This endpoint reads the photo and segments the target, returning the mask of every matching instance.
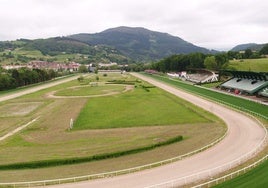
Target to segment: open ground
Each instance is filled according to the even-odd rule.
[[[166,141],[179,135],[183,136],[183,141],[139,153],[104,160],[87,162],[80,164],[64,165],[39,169],[33,168],[6,170],[0,170],[0,182],[25,181],[49,179],[90,174],[122,169],[150,163],[181,155],[204,146],[222,136],[226,130],[223,122],[209,113],[178,98],[131,76],[118,74],[99,75],[100,79],[97,81],[93,73],[84,78],[94,85],[80,83],[76,80],[68,82],[0,103],[0,109],[7,114],[11,114],[0,117],[0,128],[1,136],[36,117],[41,117],[23,131],[0,143],[0,165],[10,165],[21,166],[25,163],[52,160],[62,160],[85,157],[108,153],[117,152],[148,146]],[[117,85],[104,85],[103,82],[112,81],[117,84],[119,80],[124,80],[125,84]],[[26,110],[19,114],[12,114],[13,109],[21,107]],[[69,123],[71,118],[75,119],[74,129],[69,131]],[[38,105],[31,108],[24,108],[25,103]],[[51,98],[51,93],[61,98]],[[126,84],[135,82],[135,86]],[[99,95],[99,97],[90,97],[94,95]],[[76,98],[67,98],[71,96],[76,96]],[[109,96],[100,96],[113,93]]]

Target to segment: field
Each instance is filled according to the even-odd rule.
[[[268,187],[267,176],[268,178],[268,161],[267,161],[265,162],[254,169],[240,176],[229,181],[223,183],[219,185],[215,186],[215,188],[216,188],[235,187],[236,188],[249,188],[247,187],[253,188],[257,188]]]
[[[230,67],[232,67],[239,71],[244,71],[261,72],[268,72],[268,58],[263,58],[259,59],[253,59],[235,60],[231,60],[229,66]]]
[[[20,55],[20,56],[24,56],[28,58],[50,60],[55,59],[57,63],[58,62],[64,62],[72,60],[76,61],[83,60],[83,58],[81,54],[58,54],[55,56],[44,55],[38,50],[24,50],[21,48],[16,48],[15,50],[11,51],[11,52],[14,57],[10,58],[0,58],[0,64],[4,64],[19,63],[19,64],[24,63],[24,62],[17,58],[16,57]],[[9,54],[10,51],[9,50],[5,50],[7,51],[0,52],[0,56],[2,56],[4,54]],[[28,61],[30,61],[29,59]]]
[[[66,177],[117,170],[147,164],[184,154],[208,144],[223,135],[226,129],[221,120],[214,116],[184,101],[150,85],[128,75],[111,73],[106,76],[100,74],[97,82],[96,75],[90,74],[85,77],[86,82],[81,83],[76,80],[26,95],[19,98],[0,103],[0,112],[5,115],[0,116],[0,137],[24,124],[39,116],[38,120],[23,131],[5,140],[0,143],[0,182],[25,181]],[[69,130],[70,118],[75,120],[73,129]],[[183,136],[183,140],[176,140],[179,136]],[[109,85],[104,82],[111,81]],[[13,113],[18,110],[19,114]],[[136,83],[130,85],[126,83]],[[90,160],[94,156],[95,160]]]

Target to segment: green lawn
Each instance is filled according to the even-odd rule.
[[[229,67],[232,67],[236,69],[236,70],[243,71],[263,72],[268,72],[268,58],[262,58],[260,59],[253,59],[235,60],[231,60],[229,64]]]
[[[36,50],[24,50],[20,48],[18,48],[16,49],[11,53],[13,53],[17,55],[23,55],[28,57],[39,58],[41,57],[42,58],[46,57],[40,52],[42,51]]]
[[[261,188],[268,187],[268,161],[265,161],[265,162],[252,170],[238,177],[223,183],[216,186],[214,187],[217,188],[234,188],[232,187],[239,188]]]
[[[195,111],[196,107],[180,99],[157,88],[150,88],[148,93],[143,87],[137,87],[131,92],[122,95],[110,97],[96,98],[89,100],[79,115],[74,125],[75,129],[94,129],[126,127],[148,126],[161,125],[173,125],[187,123],[208,122],[209,120],[205,118],[199,112]],[[200,109],[197,110],[206,113]]]

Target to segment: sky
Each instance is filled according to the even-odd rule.
[[[223,50],[227,50],[239,44],[250,43],[268,43],[268,0],[0,0],[0,41],[13,40],[24,38],[30,39],[45,38],[82,33],[96,33],[111,28],[120,26],[139,27],[143,27],[155,31],[167,33],[181,38],[193,44],[211,49]]]

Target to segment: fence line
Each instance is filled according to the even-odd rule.
[[[165,182],[146,187],[147,188],[169,187],[174,187],[179,186],[186,185],[190,183],[194,183],[194,181],[199,181],[202,179],[211,179],[213,176],[225,171],[229,170],[238,165],[242,164],[242,163],[256,155],[266,144],[267,140],[267,130],[263,124],[257,119],[253,116],[249,115],[257,121],[263,127],[265,131],[265,135],[263,139],[259,145],[251,151],[247,153],[241,157],[230,162],[212,169],[207,170],[190,175]],[[208,186],[213,183],[215,184],[219,183],[220,180],[226,181],[228,176],[228,178],[233,178],[235,174],[236,176],[240,174],[242,172],[247,172],[245,171],[256,166],[262,162],[268,159],[268,155],[267,155],[260,160],[250,165],[235,172],[230,173],[224,176],[204,183],[196,186],[194,186],[194,188],[198,188],[204,186]]]
[[[198,185],[197,185],[192,188],[200,188],[205,186],[209,186],[216,185],[229,179],[231,179],[242,174],[244,174],[248,171],[254,168],[264,162],[268,159],[268,155],[265,156],[259,160],[250,165],[247,166],[243,168],[231,173],[221,177],[215,179]]]
[[[268,120],[268,117],[246,109],[237,106],[215,98],[206,96],[206,95],[194,92],[190,90],[186,89],[183,88],[183,90],[190,93],[206,99],[231,108],[234,110],[239,111],[239,112],[247,115],[254,119],[258,122],[260,126],[262,126],[265,131],[265,135],[259,146],[254,149],[241,157],[224,165],[217,167],[216,168],[207,170],[194,174],[184,177],[176,179],[166,182],[146,187],[146,188],[167,187],[172,187],[179,186],[179,185],[183,179],[184,182],[183,186],[184,185],[188,185],[187,184],[195,181],[192,180],[199,180],[202,175],[204,179],[212,178],[213,170],[217,173],[214,174],[219,174],[218,169],[222,171],[228,170],[240,164],[248,159],[252,158],[255,155],[265,146],[267,138],[267,130],[265,126],[256,118],[253,115],[264,118],[264,119]],[[247,169],[254,167],[264,161],[267,160],[268,156],[267,155],[260,160],[242,169],[211,181],[195,186],[195,188],[200,187],[211,184],[217,182],[219,182],[219,180],[226,180],[226,177],[233,177],[234,173],[236,175]],[[186,181],[188,180],[189,182]]]
[[[0,183],[0,186],[14,186],[12,187],[21,186],[29,186],[27,187],[34,186],[42,186],[56,184],[75,182],[88,180],[115,176],[123,174],[125,174],[140,171],[145,169],[149,169],[155,167],[160,166],[177,161],[182,159],[200,152],[205,150],[213,146],[218,143],[227,135],[227,130],[224,135],[211,143],[203,147],[188,153],[172,158],[153,163],[141,166],[115,171],[109,172],[90,175],[81,176],[66,178],[47,180],[34,181],[26,182],[16,182],[4,183]]]

